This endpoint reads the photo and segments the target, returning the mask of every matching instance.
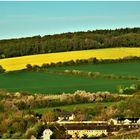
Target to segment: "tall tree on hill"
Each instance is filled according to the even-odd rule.
[[[140,28],[125,28],[125,29],[105,30],[99,30],[83,32],[65,33],[61,34],[44,36],[45,37],[37,36],[24,38],[14,39],[4,40],[0,40],[0,59],[4,58],[28,55],[44,53],[61,52],[79,50],[95,49],[100,48],[122,47],[140,47],[140,39],[139,41],[140,35]]]

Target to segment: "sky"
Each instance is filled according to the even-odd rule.
[[[134,1],[136,2],[128,1],[117,1],[119,2],[111,1],[106,2],[104,1],[90,1],[86,2],[74,1],[69,2],[67,1],[51,1],[53,2],[45,1],[40,2],[34,1],[29,2],[25,1],[12,1],[14,2],[8,1],[0,1],[0,39],[18,38],[23,37],[34,36],[39,35],[43,36],[45,35],[62,33],[67,32],[83,31],[99,29],[112,29],[116,28],[135,27],[140,27],[140,1]]]

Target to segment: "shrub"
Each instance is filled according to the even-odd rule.
[[[88,61],[89,64],[93,64],[93,63],[97,62],[97,61],[96,57],[92,58],[89,58]]]
[[[63,66],[63,63],[62,62],[58,62],[57,61],[56,66]]]
[[[31,128],[27,129],[27,130],[25,134],[25,136],[28,140],[29,139],[33,136],[37,137],[36,136],[36,132],[34,128]]]
[[[9,133],[4,133],[2,136],[3,139],[6,139],[11,138],[11,134]]]
[[[139,85],[140,84],[133,84],[128,87],[119,86],[118,91],[119,93],[124,94],[132,94],[140,90]]]
[[[132,94],[137,91],[136,89],[126,88],[123,90],[123,94]]]
[[[0,64],[0,73],[4,73],[5,71],[5,70]]]
[[[4,112],[4,107],[2,103],[0,103],[0,112]]]
[[[50,67],[56,66],[56,64],[52,62],[52,63],[49,64]]]
[[[43,114],[42,119],[45,123],[49,122],[53,122],[55,119],[54,113],[52,112],[45,112],[47,113]]]
[[[27,70],[30,70],[34,67],[30,64],[27,64],[26,67]]]
[[[12,135],[12,139],[17,139],[22,138],[22,133],[21,132],[17,132]]]
[[[45,68],[50,67],[50,66],[47,62],[46,64],[42,64],[41,68]]]

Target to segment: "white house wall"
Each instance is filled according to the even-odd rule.
[[[73,135],[77,134],[79,138],[80,137],[81,139],[82,136],[87,135],[88,137],[101,136],[103,134],[107,135],[107,133],[108,135],[107,130],[67,130],[67,132],[68,134],[73,136]]]

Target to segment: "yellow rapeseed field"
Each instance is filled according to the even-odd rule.
[[[122,58],[126,56],[140,56],[140,48],[126,48],[122,47],[124,48],[113,48],[88,50],[77,51],[65,52],[55,53],[45,54],[33,55],[18,57],[3,59],[0,60],[0,65],[1,65],[8,71],[19,70],[25,68],[26,64],[30,64],[34,65],[34,64],[38,65],[42,65],[44,63],[48,63],[55,62],[72,60],[81,59],[87,59],[92,57],[96,57],[98,59],[111,59]]]

